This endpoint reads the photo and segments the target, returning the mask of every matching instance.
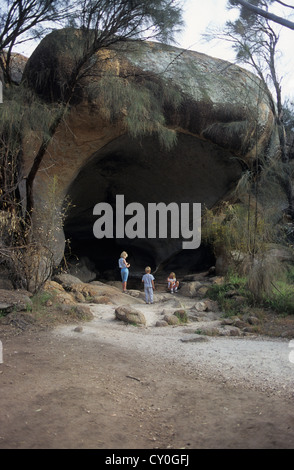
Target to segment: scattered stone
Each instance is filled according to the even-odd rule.
[[[241,333],[240,329],[234,326],[227,325],[219,328],[218,329],[218,334],[221,336],[240,336],[241,334]]]
[[[145,317],[143,313],[130,306],[120,306],[115,309],[115,315],[117,319],[125,322],[126,323],[130,323],[138,325],[142,325],[144,326],[146,325],[146,321]]]
[[[32,314],[28,312],[16,312],[14,311],[5,317],[4,322],[4,323],[9,324],[24,331],[31,326],[36,323],[36,321]]]
[[[31,294],[25,290],[12,290],[0,289],[0,307],[1,313],[5,315],[14,311],[26,311],[32,304],[31,298]]]
[[[158,327],[164,327],[168,326],[168,322],[164,320],[160,320],[156,322],[155,326]]]
[[[249,317],[248,318],[248,323],[251,325],[255,325],[260,324],[260,320],[256,317],[255,316],[251,316]]]
[[[233,325],[234,321],[235,321],[234,318],[225,318],[223,319],[221,324],[224,325]]]
[[[11,303],[5,303],[1,302],[0,305],[0,311],[3,313],[8,313],[12,311],[13,309],[13,304]]]
[[[64,289],[67,290],[71,289],[71,288],[74,284],[78,284],[81,283],[81,280],[75,276],[66,273],[62,273],[62,274],[55,275],[52,279],[52,280],[58,282],[56,283],[61,284]]]
[[[233,321],[232,325],[238,328],[244,328],[249,325],[244,321],[238,318],[237,318]]]
[[[76,304],[76,302],[74,296],[67,292],[61,292],[57,294],[56,298],[56,302],[59,303],[63,304],[72,305]]]
[[[208,306],[206,302],[202,301],[197,302],[194,306],[194,308],[195,308],[197,312],[203,312],[207,310],[208,310]]]
[[[198,289],[202,286],[201,282],[197,281],[193,281],[191,282],[182,282],[180,291],[181,295],[189,297],[193,297],[196,296]]]
[[[154,302],[165,302],[169,300],[177,301],[176,300],[176,298],[177,294],[171,294],[170,292],[166,293],[164,293],[154,292]],[[145,300],[145,295],[143,291],[144,298]]]
[[[161,315],[166,316],[164,315],[170,316],[168,315],[172,315],[174,310],[173,309],[169,310],[167,309],[163,309],[161,313]]]
[[[133,289],[130,289],[126,292],[133,297],[138,298],[140,296],[141,292],[141,291]]]
[[[81,326],[76,326],[78,327],[74,328],[74,332],[78,332],[79,333],[83,331],[83,327]]]
[[[179,309],[175,311],[174,311],[173,315],[177,317],[178,317],[178,319],[182,322],[187,322],[188,318],[187,313],[185,309]]]
[[[77,302],[81,302],[82,303],[86,301],[84,295],[80,292],[75,292],[74,295],[75,299]]]
[[[94,318],[93,314],[89,305],[83,304],[76,304],[73,308],[74,311],[78,317],[86,320],[90,320]]]
[[[189,320],[196,322],[208,322],[219,319],[218,318],[218,316],[214,316],[216,315],[212,312],[199,312],[191,310],[191,311],[188,312],[188,316]]]
[[[221,321],[219,320],[215,320],[217,321],[210,321],[205,324],[202,320],[201,322],[202,324],[196,330],[197,334],[202,334],[211,336],[215,336],[219,334],[219,330],[222,329]]]
[[[284,338],[292,338],[290,339],[294,338],[294,330],[291,329],[291,330],[283,332],[282,334],[281,332],[281,337]]]
[[[103,295],[103,292],[101,292],[101,287],[99,286],[93,285],[90,283],[80,283],[72,285],[71,290],[82,293],[87,301],[88,298],[90,300],[97,295]]]
[[[197,291],[197,294],[201,297],[207,296],[206,295],[209,289],[209,287],[205,286],[200,287]]]
[[[173,315],[165,315],[163,319],[165,321],[170,325],[178,325],[180,321],[178,317],[177,316],[172,314]]]
[[[241,330],[245,333],[256,333],[256,327],[252,326],[247,326]]]
[[[208,328],[201,328],[201,333],[204,333],[205,335],[212,336],[219,336],[220,333],[219,328],[217,328],[212,326]]]
[[[208,342],[209,340],[210,339],[206,336],[202,335],[195,335],[195,336],[187,338],[181,338],[180,341],[186,343],[191,343]]]
[[[215,312],[219,312],[219,307],[218,302],[210,299],[205,299],[205,303],[207,307],[207,311]]]
[[[51,280],[47,280],[43,286],[42,290],[44,291],[53,293],[64,292],[64,290],[65,290],[61,284],[55,281]]]

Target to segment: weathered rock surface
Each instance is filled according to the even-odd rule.
[[[165,322],[169,325],[178,325],[180,322],[179,318],[176,315],[172,314],[170,315],[164,315],[163,320]]]
[[[0,310],[2,314],[7,314],[13,311],[25,311],[29,309],[32,303],[30,298],[31,294],[24,290],[12,290],[0,289]]]
[[[133,43],[125,43],[123,50],[112,49],[103,52],[107,65],[98,56],[90,78],[86,78],[77,90],[73,106],[64,123],[60,125],[58,132],[42,164],[43,171],[39,172],[35,181],[35,193],[36,215],[44,213],[53,177],[58,176],[56,193],[61,206],[68,195],[72,203],[65,224],[66,237],[71,238],[75,254],[88,257],[94,264],[97,271],[116,268],[118,255],[122,249],[130,250],[131,267],[137,262],[141,268],[148,264],[157,265],[182,249],[181,240],[169,238],[163,242],[159,239],[128,239],[96,240],[93,235],[93,207],[99,202],[109,202],[114,208],[116,195],[124,195],[125,203],[138,202],[146,208],[149,203],[155,202],[200,203],[209,208],[224,198],[236,185],[242,172],[240,161],[249,161],[255,158],[255,144],[259,154],[270,147],[275,135],[274,121],[268,98],[261,92],[260,81],[247,71],[227,62],[192,51],[187,51],[156,43]],[[122,122],[129,109],[116,110],[121,119],[110,122],[102,115],[99,103],[90,99],[89,85],[94,86],[106,71],[119,80],[129,76],[143,87],[163,76],[183,97],[182,104],[178,109],[166,108],[166,126],[177,131],[177,144],[169,151],[164,149],[155,135],[138,138],[130,138]],[[58,101],[64,81],[70,72],[73,59],[72,49],[78,38],[77,33],[69,29],[54,32],[43,40],[29,60],[24,74],[28,84],[36,90],[42,98],[48,101]],[[24,154],[24,176],[32,165],[33,151],[39,143],[39,137],[33,135]],[[64,236],[57,225],[54,229],[56,240],[51,246],[57,262],[61,259],[64,249]],[[258,128],[258,141],[255,140],[254,129]],[[254,115],[254,124],[249,117]]]
[[[46,282],[43,289],[52,292],[56,294],[56,299],[63,304],[87,302],[89,303],[121,305],[144,302],[133,296],[124,294],[117,288],[99,281],[83,282],[78,278],[68,273],[63,273],[54,276],[54,280]]]
[[[181,283],[181,295],[186,295],[184,296],[192,297],[196,296],[198,290],[201,286],[202,284],[198,281],[194,281],[190,282],[185,282]]]
[[[145,326],[146,324],[146,320],[144,314],[138,310],[130,306],[120,306],[115,309],[115,315],[117,319],[122,321],[140,326]]]
[[[188,343],[193,343],[208,342],[209,340],[210,339],[206,336],[202,335],[191,335],[191,336],[183,338],[181,338],[181,342]]]

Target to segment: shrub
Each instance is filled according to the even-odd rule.
[[[242,309],[247,305],[252,305],[252,297],[250,293],[247,288],[247,277],[238,275],[237,273],[231,271],[225,276],[224,283],[220,285],[216,284],[210,287],[208,291],[208,296],[213,300],[217,301],[221,309],[226,316],[233,316],[239,314]],[[241,296],[245,299],[240,306],[239,297]]]
[[[294,285],[291,279],[293,272],[292,270],[292,274],[286,276],[285,280],[281,280],[275,283],[272,283],[273,289],[272,295],[264,301],[265,305],[269,307],[277,312],[285,315],[294,314]],[[290,276],[290,282],[288,281]]]

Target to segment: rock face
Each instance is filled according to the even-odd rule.
[[[31,294],[24,290],[15,290],[13,291],[4,289],[0,289],[0,312],[5,315],[13,311],[26,311],[31,307],[32,303],[30,298]]]
[[[101,55],[96,57],[95,73],[82,82],[65,122],[61,124],[43,163],[35,182],[36,214],[46,213],[52,189],[52,179],[56,176],[55,205],[57,215],[67,197],[71,202],[64,228],[66,237],[72,239],[72,251],[79,257],[84,256],[91,260],[98,272],[116,268],[119,255],[123,249],[128,251],[132,269],[158,265],[182,250],[182,244],[179,239],[137,238],[112,238],[96,239],[93,234],[93,226],[97,218],[93,214],[93,207],[100,202],[107,202],[115,212],[116,195],[124,195],[125,205],[136,201],[146,208],[149,203],[198,203],[209,208],[225,198],[235,187],[242,173],[241,162],[254,159],[256,142],[254,129],[258,129],[257,146],[260,153],[273,146],[275,131],[272,112],[267,96],[260,91],[260,82],[254,75],[232,64],[195,52],[150,42],[135,44],[125,44],[123,49],[111,49],[102,52],[108,61],[101,66]],[[169,151],[162,147],[156,135],[149,135],[139,138],[130,137],[120,118],[111,122],[102,115],[98,103],[91,101],[89,86],[97,84],[110,70],[117,79],[130,74],[142,87],[147,86],[144,77],[148,76],[148,84],[158,81],[162,75],[181,94],[182,100],[178,109],[165,108],[166,126],[177,131],[177,143]],[[62,84],[69,73],[74,56],[72,52],[79,37],[71,30],[62,30],[51,34],[43,40],[28,62],[24,76],[27,81],[46,101],[57,102],[60,96]],[[62,258],[64,247],[64,237],[56,215],[53,230],[55,234],[52,248],[57,262]],[[32,137],[24,156],[24,175],[32,165],[32,155],[39,139]],[[195,264],[196,253],[191,251],[188,261]],[[128,113],[128,109],[120,109],[121,118]]]

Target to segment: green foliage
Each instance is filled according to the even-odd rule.
[[[176,132],[167,127],[164,115],[165,108],[177,109],[181,102],[182,96],[172,84],[156,77],[132,76],[127,78],[111,75],[106,75],[97,82],[90,84],[88,88],[89,94],[89,99],[99,105],[100,112],[104,118],[112,122],[119,121],[123,123],[127,131],[131,136],[136,138],[145,135],[157,134],[160,142],[163,147],[169,149],[176,143]]]
[[[51,293],[44,291],[40,291],[31,297],[31,302],[32,303],[27,306],[27,311],[33,312],[44,313],[46,309],[46,304],[50,299],[51,301],[54,299],[54,295]]]
[[[48,106],[39,100],[32,90],[28,89],[24,85],[5,87],[4,99],[1,105],[0,122],[0,174],[1,190],[9,195],[12,189],[18,182],[18,170],[24,145],[26,145],[34,132],[36,136],[47,136],[49,127],[52,120],[58,111],[59,106]]]
[[[175,30],[183,25],[182,16],[182,11],[178,1],[173,0],[87,0],[80,2],[75,2],[77,5],[73,23],[75,27],[85,30],[90,29],[94,30],[98,33],[97,37],[100,43],[107,41],[113,41],[114,37],[118,40],[121,38],[151,38],[163,41],[167,41],[172,40]]]
[[[256,215],[256,207],[250,205],[246,207],[244,204],[232,204],[225,202],[220,205],[217,211],[210,210],[206,210],[203,218],[202,229],[202,236],[205,241],[213,245],[216,254],[222,252],[224,247],[231,258],[230,260],[233,265],[237,266],[244,260],[244,256],[250,255],[260,254],[264,252],[267,245],[275,239],[275,228],[267,218],[265,213]]]
[[[273,289],[270,297],[264,299],[265,306],[268,306],[279,313],[285,315],[294,314],[294,267],[291,266],[276,280],[272,284]]]
[[[291,135],[293,139],[294,123],[294,102],[289,100],[285,100],[287,101],[283,103],[283,120],[288,137],[288,141],[292,140],[290,139]]]
[[[232,316],[237,315],[254,306],[269,308],[278,313],[285,315],[289,315],[294,314],[294,283],[293,285],[294,271],[292,267],[286,274],[280,271],[279,275],[273,276],[274,280],[268,281],[270,277],[266,277],[269,286],[264,287],[259,285],[255,280],[255,289],[253,289],[251,283],[254,283],[252,273],[246,276],[241,276],[231,271],[226,275],[222,284],[211,286],[207,294],[211,299],[216,300],[226,316]],[[242,298],[242,303],[239,302],[238,298]]]
[[[241,276],[236,273],[232,271],[229,271],[225,278],[223,283],[218,285],[219,284],[212,285],[208,291],[207,294],[210,298],[218,302],[219,306],[226,316],[234,316],[240,314],[241,310],[253,304],[253,298],[250,292],[247,287],[247,276]],[[240,305],[238,298],[242,297],[242,302]]]
[[[271,298],[264,300],[265,305],[277,312],[284,315],[294,315],[294,289],[293,284],[291,285],[284,283],[280,281],[274,289]]]
[[[1,109],[0,120],[1,126],[14,124],[20,126],[23,131],[32,130],[37,131],[44,130],[44,128],[49,127],[49,124],[56,111],[56,108],[47,106],[41,101],[38,98],[33,91],[24,84],[19,84],[21,85],[6,87],[4,89],[4,97],[3,102],[1,105]]]
[[[38,230],[31,231],[34,211],[34,181],[44,158],[60,124],[64,120],[77,92],[83,87],[83,78],[91,76],[97,56],[111,46],[125,45],[126,40],[151,38],[170,41],[177,27],[182,25],[181,8],[176,0],[107,0],[54,1],[50,2],[21,0],[17,2],[2,2],[0,9],[0,65],[5,76],[5,93],[0,116],[0,173],[1,181],[0,204],[0,262],[5,262],[23,287],[35,291],[41,287],[52,271],[56,238],[56,227],[61,230],[64,214],[56,209],[59,195],[54,187],[46,211],[46,220],[37,220]],[[166,127],[164,115],[164,107],[171,104],[171,87],[158,80],[143,79],[138,81],[136,77],[116,77],[112,80],[105,76],[97,88],[95,97],[99,102],[102,115],[115,120],[120,119],[132,136],[157,133],[162,144],[168,149],[175,143],[176,133]],[[61,91],[55,104],[48,106],[23,84],[16,87],[12,79],[9,63],[13,46],[25,35],[31,35],[34,25],[44,25],[44,21],[59,19],[61,23],[67,19],[70,27],[65,30],[75,39],[71,44],[74,53],[68,57],[66,75],[58,77],[58,64],[48,62],[39,78],[48,82],[56,79]],[[19,169],[23,152],[29,153],[28,158],[33,163],[26,177],[26,208],[23,207],[19,191]],[[75,47],[78,40],[81,47]],[[63,42],[58,47],[65,47]],[[173,106],[176,102],[174,93]]]
[[[288,270],[287,269],[286,276],[287,282],[292,283],[294,284],[294,267],[290,266]]]
[[[266,210],[257,212],[255,207],[224,203],[216,214],[211,211],[207,211],[204,218],[202,233],[204,240],[213,245],[217,256],[222,255],[229,270],[224,284],[220,286],[214,286],[209,294],[219,302],[224,311],[234,312],[238,306],[233,298],[228,297],[228,290],[236,288],[239,295],[245,298],[247,302],[270,305],[275,309],[279,310],[283,308],[292,313],[290,306],[293,301],[293,290],[276,288],[283,279],[286,286],[291,284],[290,278],[293,274],[293,270],[288,272],[288,277],[285,277],[285,266],[278,256],[271,251],[277,246],[271,243],[278,239],[284,241],[281,234],[282,230],[274,219],[270,217],[271,212]],[[289,250],[284,244],[278,246],[290,254]],[[236,279],[231,276],[233,272]]]

